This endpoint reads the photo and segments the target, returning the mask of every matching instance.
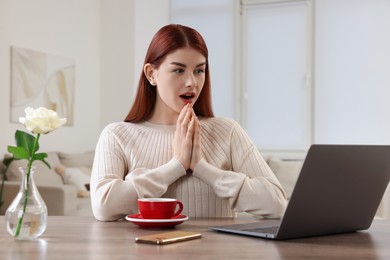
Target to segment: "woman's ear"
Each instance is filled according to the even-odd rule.
[[[152,86],[156,86],[156,83],[154,77],[154,70],[153,66],[149,63],[146,63],[144,66],[144,74],[145,76]]]

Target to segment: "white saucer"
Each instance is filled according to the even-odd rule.
[[[141,227],[148,228],[155,228],[172,227],[180,224],[189,219],[189,217],[184,215],[179,215],[170,219],[145,219],[139,214],[130,214],[132,215],[128,215],[124,218],[129,221]]]

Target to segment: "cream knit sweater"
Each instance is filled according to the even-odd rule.
[[[138,213],[137,199],[144,197],[167,197],[176,198],[184,203],[183,214],[193,217],[230,217],[235,216],[235,212],[247,212],[266,217],[280,217],[286,205],[286,195],[280,184],[256,148],[242,128],[234,120],[218,118],[201,119],[201,147],[204,158],[196,166],[193,173],[187,173],[181,163],[173,158],[172,144],[176,125],[158,125],[146,122],[136,124],[124,122],[110,124],[103,130],[97,145],[91,180],[91,197],[94,216],[99,220],[106,221],[119,219],[131,213]]]

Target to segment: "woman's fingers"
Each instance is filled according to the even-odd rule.
[[[194,169],[197,163],[201,160],[202,156],[201,151],[201,141],[200,128],[201,128],[199,120],[194,115],[193,117],[195,118],[194,123],[194,130],[192,146],[192,153],[190,167],[191,170],[195,170]]]
[[[178,159],[187,170],[190,166],[192,149],[192,142],[194,130],[194,125],[192,117],[192,107],[188,104],[184,106],[178,117],[176,128],[174,139],[174,157]]]
[[[178,159],[186,169],[190,169],[193,170],[202,157],[201,150],[200,122],[196,116],[191,105],[187,104],[182,110],[179,115],[177,122],[175,135],[174,140],[174,157]]]
[[[184,118],[186,115],[188,108],[188,103],[187,105],[183,107],[181,111],[177,120],[177,126],[181,126],[181,125],[183,122]]]
[[[191,119],[192,113],[191,114],[192,106],[191,108],[188,104],[187,106],[186,111],[182,124],[182,126],[183,130],[187,130]]]
[[[191,117],[190,122],[189,122],[187,131],[186,136],[188,138],[191,140],[193,140],[193,136],[195,131],[196,117],[191,114]]]

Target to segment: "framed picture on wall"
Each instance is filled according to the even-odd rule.
[[[19,122],[19,117],[24,116],[24,109],[29,106],[34,108],[41,107],[45,107],[57,112],[59,116],[67,118],[67,125],[71,126],[74,122],[74,99],[75,77],[75,63],[72,59],[39,51],[13,46],[11,46],[11,97],[10,118],[11,122]]]

